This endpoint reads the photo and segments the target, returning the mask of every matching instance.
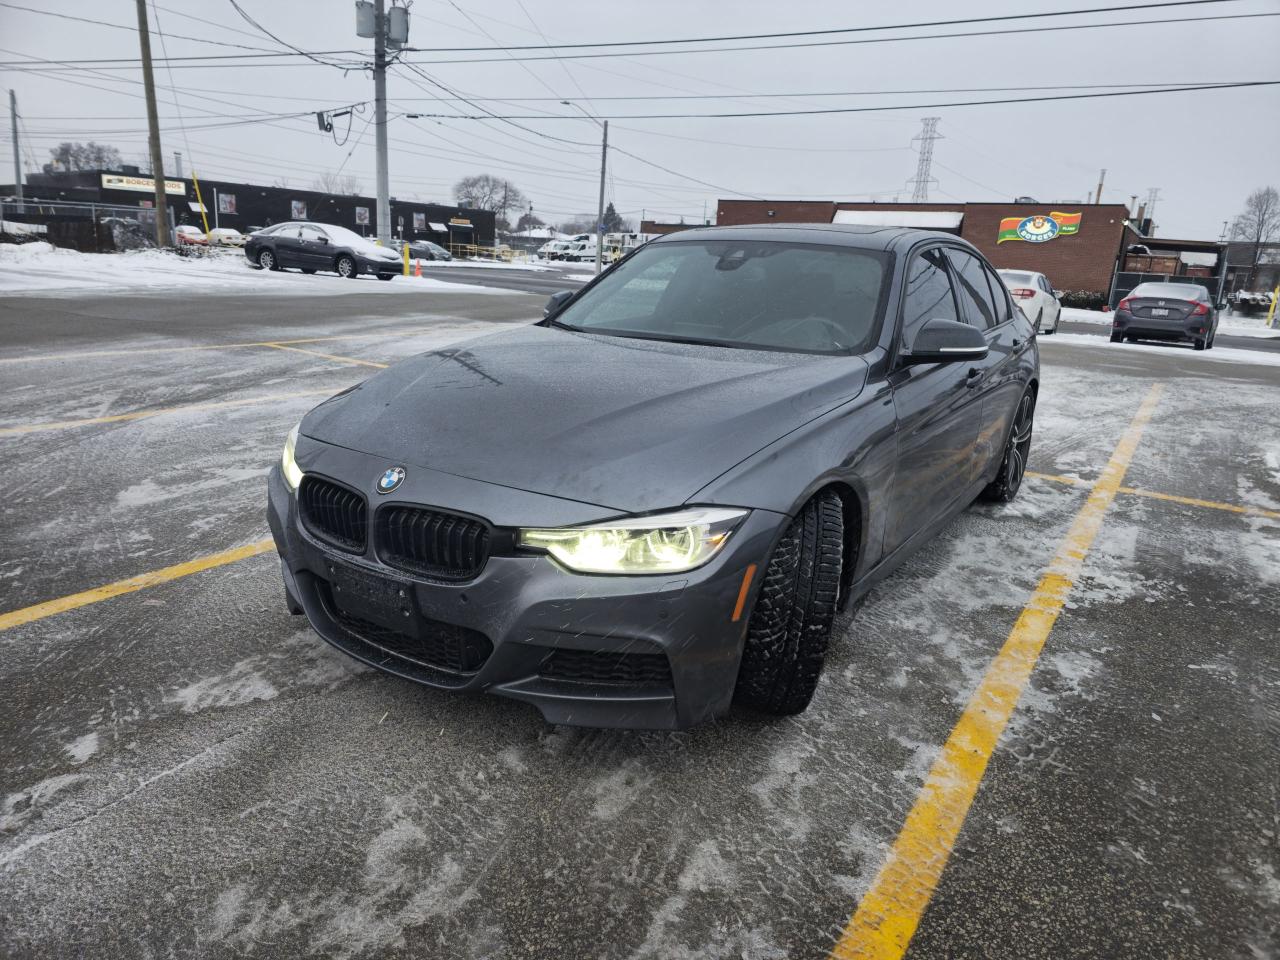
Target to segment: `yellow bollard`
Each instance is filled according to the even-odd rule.
[[[1277,286],[1272,293],[1272,301],[1268,312],[1267,323],[1267,327],[1274,327],[1277,308],[1277,301],[1280,300],[1280,285]]]
[[[406,277],[410,276],[410,254],[409,245],[406,241],[402,246],[403,256],[403,275]]]

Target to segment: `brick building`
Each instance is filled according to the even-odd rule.
[[[717,204],[717,225],[739,225],[778,222],[809,223],[847,222],[872,225],[915,226],[957,234],[974,245],[998,268],[1022,269],[1045,273],[1057,289],[1105,296],[1109,293],[1117,263],[1125,248],[1128,209],[1124,204],[1034,203],[865,203],[822,201],[769,201],[722,199]],[[1030,242],[1017,238],[1017,223],[1049,213],[1081,214],[1074,230],[1064,226],[1050,241]],[[1004,233],[1007,239],[1001,240],[1002,222],[1011,221]]]

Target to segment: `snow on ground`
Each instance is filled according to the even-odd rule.
[[[1267,327],[1265,316],[1246,317],[1229,311],[1220,314],[1218,333],[1222,335],[1264,338],[1280,338],[1280,329]],[[1112,313],[1068,307],[1063,307],[1061,317],[1063,321],[1109,326],[1112,322]]]
[[[1280,353],[1225,347],[1216,345],[1209,351],[1194,351],[1190,346],[1171,343],[1112,343],[1109,339],[1087,334],[1060,333],[1047,337],[1042,336],[1037,339],[1042,349],[1047,345],[1059,344],[1063,345],[1092,347],[1117,351],[1161,352],[1166,355],[1171,351],[1178,351],[1180,356],[1186,359],[1248,363],[1259,365],[1280,366]]]
[[[564,279],[571,280],[576,280],[587,281],[594,280],[597,275],[593,273],[580,273],[576,274],[568,274],[564,276]]]
[[[18,245],[0,245],[0,294],[13,293],[31,294],[130,293],[170,290],[235,293],[279,293],[328,296],[349,293],[410,294],[426,292],[454,292],[474,294],[510,294],[518,291],[452,283],[425,277],[398,277],[386,283],[364,275],[353,282],[333,275],[306,275],[293,271],[264,271],[251,267],[238,250],[202,257],[181,257],[173,253],[151,250],[112,254],[86,254],[37,242]]]
[[[483,269],[514,270],[538,272],[547,272],[553,268],[530,261],[522,262],[514,262],[483,260],[455,260],[449,261],[422,261],[423,267],[454,269],[464,268],[469,269]]]

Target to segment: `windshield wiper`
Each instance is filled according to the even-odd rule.
[[[738,349],[767,349],[754,344],[735,341],[727,341],[708,338],[686,337],[677,335],[657,334],[650,334],[636,331],[614,330],[599,328],[582,328],[581,332],[601,335],[661,342],[724,347]]]
[[[553,317],[546,317],[537,324],[552,327],[557,327],[566,330],[577,332],[583,332],[582,328],[568,324],[558,320]]]

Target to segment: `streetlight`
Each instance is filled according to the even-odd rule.
[[[600,121],[579,104],[562,99],[561,104],[573,107],[579,110],[588,118],[602,127],[602,143],[601,166],[596,233],[596,246],[595,271],[598,275],[602,269],[603,223],[608,140],[608,120]]]

